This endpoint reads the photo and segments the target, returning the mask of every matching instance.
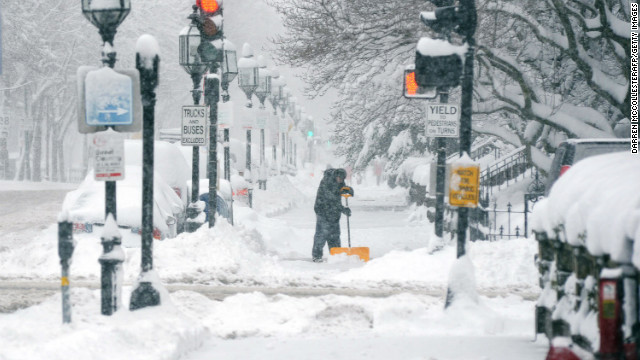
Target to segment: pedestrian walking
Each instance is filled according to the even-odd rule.
[[[340,218],[343,213],[347,216],[351,216],[351,210],[342,205],[340,191],[345,184],[346,171],[343,169],[334,169],[330,168],[324,171],[324,175],[321,181],[318,189],[314,206],[314,210],[316,214],[316,227],[312,252],[312,257],[314,262],[322,262],[323,250],[325,243],[328,244],[329,249],[336,247],[340,247]]]

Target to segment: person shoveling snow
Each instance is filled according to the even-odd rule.
[[[316,215],[316,227],[312,252],[312,257],[314,262],[322,262],[324,244],[327,243],[329,249],[336,247],[340,247],[340,218],[343,213],[347,216],[351,216],[351,210],[347,207],[343,206],[341,202],[341,190],[345,185],[344,181],[346,176],[346,171],[343,169],[336,169],[330,168],[325,171],[317,192],[314,208]]]

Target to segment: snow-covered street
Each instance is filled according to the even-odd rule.
[[[638,0],[385,0],[58,0],[0,0],[0,360],[540,360],[640,359],[640,205],[638,153]]]
[[[521,359],[541,359],[547,348],[546,340],[533,342],[534,300],[539,292],[533,259],[535,241],[527,239],[470,244],[480,302],[458,303],[444,311],[444,302],[449,270],[456,256],[453,244],[431,253],[428,246],[433,227],[426,219],[410,221],[413,208],[407,205],[404,190],[379,186],[356,186],[356,197],[351,199],[351,245],[370,247],[372,259],[367,263],[343,255],[329,256],[325,247],[325,262],[317,264],[309,261],[315,222],[312,198],[317,181],[302,172],[298,177],[280,176],[269,191],[256,191],[254,210],[236,203],[234,227],[222,220],[214,229],[202,228],[196,232],[154,243],[154,268],[167,289],[162,306],[133,312],[127,310],[131,287],[139,273],[140,248],[126,248],[122,307],[112,318],[99,315],[99,257],[101,250],[97,233],[75,235],[77,244],[71,269],[73,323],[67,326],[61,323],[60,293],[56,289],[60,271],[57,250],[56,228],[43,207],[41,221],[50,225],[31,238],[29,230],[14,232],[11,238],[25,237],[0,250],[0,297],[21,301],[19,294],[39,293],[43,303],[37,305],[27,302],[4,310],[10,312],[0,315],[2,359],[77,359],[88,358],[191,359],[223,358],[227,359],[282,358],[319,359],[329,357],[339,359],[510,359],[517,353]],[[347,241],[347,227],[344,218],[341,227],[343,246]],[[140,341],[156,350],[141,351]],[[60,335],[68,339],[63,346],[59,341]],[[92,340],[95,336],[102,339],[98,345]]]

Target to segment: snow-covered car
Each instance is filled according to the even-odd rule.
[[[561,175],[565,173],[575,163],[585,158],[598,155],[616,152],[629,151],[631,147],[631,139],[614,139],[570,139],[563,142],[559,145],[555,153],[549,173],[548,180],[545,191],[545,196],[549,194],[551,188]]]
[[[230,182],[221,178],[219,181],[219,188],[217,192],[216,204],[218,216],[225,218],[230,222],[232,222],[232,204],[233,200],[232,195],[232,188]],[[204,211],[206,215],[206,222],[209,222],[209,197],[208,180],[206,179],[200,181],[200,191],[199,200],[205,203]]]
[[[191,179],[191,170],[190,166],[186,161],[178,145],[163,141],[154,141],[154,172],[159,175],[166,184],[170,186],[180,199],[182,204],[183,211],[176,215],[177,227],[177,232],[180,233],[184,230],[184,223],[186,219],[186,210],[189,200],[189,190],[188,183]],[[142,140],[125,140],[125,165],[142,167]]]
[[[537,333],[544,333],[548,338],[552,347],[559,345],[596,352],[601,343],[599,320],[617,318],[622,319],[617,327],[607,326],[604,331],[619,332],[621,355],[623,345],[634,341],[635,329],[639,326],[637,308],[628,304],[638,304],[639,287],[636,279],[640,268],[640,256],[637,242],[640,235],[640,194],[637,190],[637,180],[640,175],[637,156],[628,147],[626,151],[591,156],[578,162],[555,183],[548,196],[535,205],[531,222],[538,244],[537,260],[540,286],[543,290],[536,305],[535,322]],[[616,302],[602,302],[600,284],[603,279],[609,279],[617,285],[608,288],[609,299],[619,301],[622,305],[616,311],[618,315],[611,315],[609,304]],[[553,342],[558,338],[568,339],[568,342]]]
[[[74,224],[74,229],[89,232],[98,232],[97,227],[101,227],[104,223],[105,215],[105,182],[94,180],[94,174],[91,170],[84,180],[76,190],[67,193],[63,205],[63,212],[68,213],[70,219]],[[142,170],[140,166],[125,165],[125,179],[117,181],[116,190],[117,222],[120,228],[129,229],[129,233],[138,233],[141,228],[142,204]],[[157,170],[154,174],[154,200],[153,215],[154,238],[158,239],[171,238],[177,235],[178,216],[183,216],[184,210],[183,202],[173,189],[165,182]],[[123,240],[124,245],[136,246],[136,239],[128,243]]]

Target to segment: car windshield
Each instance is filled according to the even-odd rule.
[[[625,142],[619,142],[621,143],[593,144],[586,144],[583,146],[577,146],[576,151],[574,158],[574,163],[582,159],[593,156],[598,155],[615,152],[629,151],[630,147],[630,144]]]

